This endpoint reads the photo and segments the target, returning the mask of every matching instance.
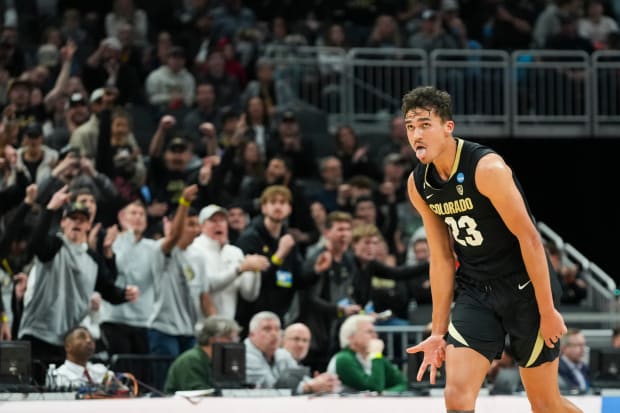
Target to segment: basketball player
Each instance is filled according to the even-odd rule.
[[[430,247],[430,277],[433,306],[431,335],[421,343],[408,349],[408,353],[424,352],[424,358],[417,375],[418,381],[430,365],[432,383],[435,379],[437,369],[446,361],[445,403],[448,413],[474,412],[477,395],[492,361],[501,355],[507,333],[510,339],[511,349],[520,367],[520,374],[533,412],[580,412],[577,407],[560,395],[558,383],[558,367],[559,339],[567,330],[562,317],[555,307],[554,299],[559,299],[560,286],[551,272],[540,237],[520,186],[509,167],[499,155],[489,148],[454,137],[450,94],[424,85],[404,95],[402,108],[409,142],[420,162],[408,179],[408,193],[413,204],[422,216]]]

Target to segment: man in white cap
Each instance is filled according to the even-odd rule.
[[[199,212],[199,223],[201,227],[202,234],[196,238],[188,250],[189,259],[201,261],[210,287],[210,294],[214,305],[220,315],[231,318],[235,317],[238,293],[247,301],[255,300],[260,291],[261,272],[269,267],[270,263],[264,255],[252,254],[245,255],[239,247],[229,244],[228,237],[227,209],[211,203]]]

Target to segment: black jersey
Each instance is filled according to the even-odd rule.
[[[458,274],[478,280],[484,281],[521,272],[526,272],[517,238],[510,232],[489,199],[478,191],[475,182],[475,170],[480,159],[487,154],[495,152],[491,149],[476,143],[457,138],[457,148],[455,164],[448,180],[444,183],[437,173],[433,164],[418,164],[413,172],[414,181],[419,192],[432,211],[441,217],[449,228],[454,239],[454,248],[460,262]],[[515,182],[525,201],[521,187],[513,175]]]

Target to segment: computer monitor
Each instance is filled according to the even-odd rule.
[[[620,388],[620,349],[608,348],[602,349],[591,349],[589,365],[591,374],[592,387],[599,388]]]
[[[244,387],[246,382],[246,370],[245,347],[243,343],[213,343],[212,350],[213,382],[216,389],[231,389]]]
[[[408,354],[407,370],[409,387],[412,390],[422,390],[434,388],[441,388],[445,387],[445,362],[437,372],[435,385],[430,383],[430,366],[423,375],[422,381],[418,382],[417,377],[418,371],[423,359],[423,353],[415,353],[413,354]]]
[[[0,341],[0,383],[5,384],[30,384],[31,380],[31,343],[28,341]]]

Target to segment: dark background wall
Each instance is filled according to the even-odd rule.
[[[620,233],[620,204],[618,200],[620,189],[620,139],[591,138],[583,139],[531,138],[509,139],[494,139],[473,139],[494,149],[502,156],[512,168],[524,189],[531,209],[537,220],[544,222],[569,243],[620,283],[620,272],[616,266],[616,259],[620,258],[620,240],[614,237]]]

